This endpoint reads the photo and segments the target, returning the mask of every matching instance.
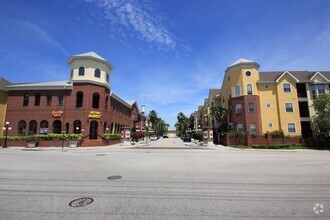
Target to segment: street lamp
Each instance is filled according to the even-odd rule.
[[[141,112],[145,120],[146,120],[145,113],[145,105],[141,105]],[[148,125],[147,124],[145,125],[146,129],[146,145],[148,145]]]
[[[66,132],[66,131],[64,128],[62,131],[62,151],[64,147],[64,135]]]
[[[9,122],[8,121],[5,123],[5,127],[4,125],[3,130],[5,130],[5,141],[3,147],[3,148],[7,148],[7,140],[8,130],[11,130],[12,129]]]

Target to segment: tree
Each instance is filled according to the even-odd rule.
[[[313,105],[316,111],[316,115],[313,118],[313,128],[314,132],[317,137],[325,138],[329,138],[330,134],[329,135],[330,129],[330,94],[326,94],[322,96],[321,96],[316,100],[315,100]]]
[[[220,133],[220,135],[223,135],[228,132],[228,115],[229,111],[227,109],[223,108],[220,106],[212,106],[211,109],[211,113],[216,119],[216,120],[219,124],[217,128],[215,130],[218,132],[216,133]]]
[[[168,124],[161,118],[159,118],[157,112],[155,110],[151,110],[149,113],[149,121],[150,121],[152,125],[152,129],[154,130],[155,134],[159,135],[163,135],[163,134],[168,132],[168,130],[169,124]]]
[[[177,117],[177,121],[175,125],[176,129],[176,132],[181,135],[186,132],[186,131],[188,128],[190,124],[189,119],[181,112],[180,112]]]
[[[149,116],[149,120],[152,124],[152,127],[155,132],[156,130],[156,125],[157,127],[156,123],[158,118],[157,112],[155,110],[151,110],[149,113],[148,118]]]

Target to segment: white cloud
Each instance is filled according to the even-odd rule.
[[[49,44],[57,48],[66,56],[68,56],[69,53],[66,50],[59,42],[52,37],[43,29],[39,26],[33,23],[26,21],[18,20],[18,24],[32,32],[35,37],[40,39]]]
[[[139,39],[144,40],[148,42],[152,42],[157,44],[159,48],[176,48],[176,43],[173,36],[159,20],[155,14],[148,6],[148,9],[142,5],[139,1],[131,0],[85,0],[86,2],[95,3],[98,7],[103,9],[105,17],[103,18],[110,20],[114,24],[118,24],[125,27],[130,30],[132,29],[136,32]]]

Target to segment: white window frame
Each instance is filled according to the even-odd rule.
[[[292,91],[291,84],[287,82],[286,83],[282,83],[283,91],[285,93],[291,93]],[[285,85],[289,85],[289,87],[290,91],[285,91]]]
[[[236,127],[237,132],[243,131],[243,124],[242,123],[238,123]]]
[[[242,114],[242,104],[239,103],[235,105],[235,113],[238,114]],[[238,112],[238,109],[240,109],[240,112]],[[237,107],[240,106],[240,108]]]
[[[257,127],[256,123],[250,123],[249,127],[250,131],[250,133],[256,133],[257,129]],[[255,127],[255,131],[251,131],[251,125],[254,125]]]
[[[284,104],[285,112],[287,113],[294,113],[294,104],[291,102],[285,102]],[[286,104],[292,104],[292,112],[291,111],[287,111],[287,107]]]
[[[264,89],[269,89],[269,84],[267,83],[265,84],[264,85]]]
[[[269,102],[266,103],[266,108],[271,108],[271,103]],[[268,107],[268,105],[269,105],[269,106]]]
[[[234,91],[235,89],[234,93],[235,91],[235,97],[237,97],[241,96],[241,87],[239,84],[235,85]],[[236,88],[240,89],[239,90],[239,95],[237,92]]]
[[[268,122],[268,128],[273,128],[273,122]]]
[[[246,92],[247,94],[248,95],[253,95],[253,88],[252,84],[247,84],[247,88],[246,86],[247,90]],[[248,93],[248,86],[251,86],[251,94]]]
[[[255,103],[248,103],[248,108],[248,112],[255,112]],[[252,104],[253,104],[253,111],[250,111],[250,106],[249,105]]]
[[[296,123],[292,122],[288,122],[287,125],[287,132],[290,133],[296,133]],[[289,124],[293,124],[294,125],[294,129],[295,131],[294,132],[290,132],[289,129]]]

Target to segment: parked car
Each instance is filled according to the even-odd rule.
[[[156,141],[158,139],[156,135],[152,135],[150,138],[151,141]]]
[[[163,138],[169,138],[168,134],[163,134]]]
[[[191,137],[189,135],[185,135],[183,138],[183,142],[191,142]]]

